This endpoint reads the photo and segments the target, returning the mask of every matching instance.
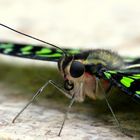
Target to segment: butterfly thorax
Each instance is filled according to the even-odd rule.
[[[86,60],[88,64],[93,64],[98,65],[96,64],[101,64],[108,68],[108,69],[113,70],[122,69],[124,67],[124,63],[122,57],[121,57],[117,54],[114,52],[108,50],[98,49],[97,50],[91,51],[88,56]]]
[[[73,95],[75,95],[75,99],[80,102],[84,101],[85,97],[86,96],[87,96],[93,99],[101,99],[103,98],[102,93],[104,88],[105,92],[109,87],[109,81],[104,80],[100,78],[100,81],[102,85],[102,87],[99,87],[96,79],[97,75],[96,74],[96,67],[100,64],[111,70],[117,69],[121,69],[124,65],[123,61],[121,57],[115,53],[107,50],[102,50],[98,49],[96,50],[83,52],[83,53],[72,56],[70,56],[66,58],[61,58],[59,62],[58,61],[58,66],[61,73],[64,78],[64,87],[66,90],[68,92]]]

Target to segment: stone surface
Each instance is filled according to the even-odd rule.
[[[112,123],[106,123],[101,119],[97,119],[99,118],[95,115],[91,115],[90,111],[94,111],[91,109],[86,109],[90,112],[88,114],[85,107],[81,108],[83,109],[73,107],[72,111],[73,112],[68,114],[68,118],[66,121],[66,123],[62,132],[61,137],[57,136],[61,126],[64,115],[65,109],[66,109],[66,105],[62,104],[58,104],[57,101],[53,100],[48,100],[46,99],[42,101],[42,99],[38,100],[38,104],[34,104],[29,107],[16,121],[14,124],[11,122],[13,118],[20,109],[26,104],[28,100],[24,96],[20,95],[18,95],[19,97],[13,95],[9,95],[9,91],[13,93],[15,91],[8,89],[4,86],[0,85],[1,92],[0,101],[1,101],[0,108],[0,140],[67,140],[101,140],[99,139],[106,140],[127,140],[132,139],[124,135],[117,129],[116,130],[116,125]],[[111,115],[109,122],[114,121]],[[99,114],[102,115],[107,119],[105,114]]]

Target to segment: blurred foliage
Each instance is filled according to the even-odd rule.
[[[26,94],[28,92],[34,93],[35,92],[46,82],[51,79],[51,80],[55,80],[56,82],[61,83],[59,82],[63,80],[61,80],[61,76],[56,69],[51,67],[45,66],[27,65],[14,65],[2,62],[0,64],[0,81],[8,85],[7,86],[7,87],[12,88],[20,88],[22,94]],[[49,85],[46,89],[48,91],[54,92],[55,88],[51,88],[53,87]],[[49,94],[50,94],[50,92],[46,93]]]

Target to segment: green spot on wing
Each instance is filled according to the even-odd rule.
[[[135,93],[140,95],[140,91],[135,91],[137,92]]]
[[[115,71],[110,71],[112,70],[108,71],[109,73],[113,74],[117,74],[117,72]]]
[[[110,79],[111,78],[111,74],[107,72],[104,72],[105,75],[107,79]]]
[[[46,57],[50,58],[53,57],[51,58],[56,57],[61,57],[62,55],[63,54],[56,53],[52,54],[48,55],[50,54],[44,54],[36,55],[42,57]]]
[[[132,76],[140,77],[140,74],[135,74]]]
[[[2,44],[1,43],[0,48],[6,49],[9,48],[13,48],[13,44]]]
[[[30,50],[34,47],[30,45],[26,46],[25,47],[21,49],[22,54],[31,54]]]
[[[124,86],[129,87],[131,86],[131,84],[134,80],[128,77],[123,77],[120,81]]]
[[[75,49],[76,50],[69,50],[68,53],[72,54],[76,54],[80,53],[80,51]]]
[[[8,48],[4,50],[4,53],[8,54],[9,53],[13,50],[12,48]]]
[[[63,51],[59,49],[55,50],[59,53],[63,53]]]
[[[9,53],[13,50],[13,46],[15,45],[12,44],[1,44],[0,47],[1,48],[5,50],[3,52],[7,54],[8,53]]]
[[[28,51],[32,49],[34,47],[32,46],[28,45],[30,46],[26,46],[20,50],[22,51],[25,52],[23,51]]]
[[[134,79],[140,79],[140,74],[135,74],[132,76],[128,76]]]
[[[52,52],[52,50],[48,48],[42,48],[41,50],[36,52],[37,55],[47,54]]]

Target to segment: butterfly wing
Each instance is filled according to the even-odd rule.
[[[15,56],[20,57],[33,59],[49,61],[52,61],[56,62],[63,56],[63,52],[59,49],[54,48],[49,45],[42,47],[44,46],[39,46],[27,44],[17,44],[1,42],[0,45],[0,53],[7,55]],[[64,49],[67,53],[71,55],[73,54],[77,54],[81,51],[77,49]]]
[[[129,58],[124,57],[124,59],[123,59],[126,66],[125,69],[125,71],[131,72],[129,71],[133,72],[136,72],[140,73],[140,58],[138,57],[133,58],[129,57]]]
[[[140,64],[140,58],[138,57],[132,58],[134,57],[124,57],[124,61],[126,64],[127,65],[131,65]]]
[[[140,103],[140,73],[136,73],[131,71],[132,72],[128,72],[112,71],[105,71],[102,73],[104,78],[109,80],[112,83],[118,87],[127,94],[131,96],[135,99],[139,101]]]

